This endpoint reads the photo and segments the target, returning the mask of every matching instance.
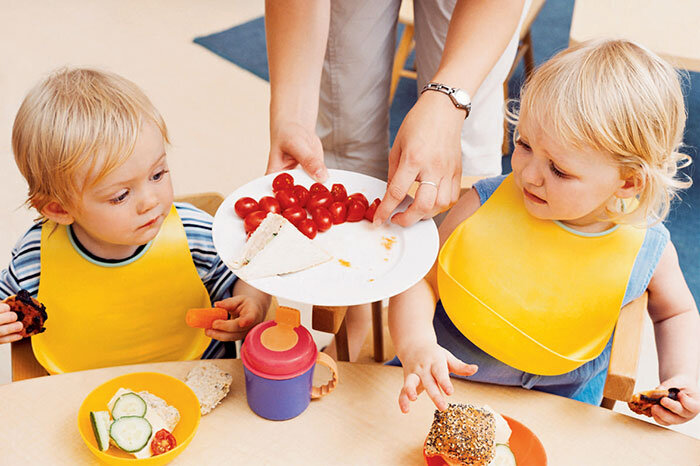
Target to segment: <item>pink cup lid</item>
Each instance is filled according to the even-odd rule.
[[[261,323],[254,327],[247,335],[241,351],[241,358],[244,365],[248,370],[261,377],[271,379],[286,379],[295,377],[306,372],[315,364],[317,356],[317,348],[309,331],[300,324],[300,314],[298,310],[282,306],[277,309],[275,320]]]

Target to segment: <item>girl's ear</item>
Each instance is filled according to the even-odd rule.
[[[61,204],[56,201],[49,201],[41,210],[41,214],[48,219],[56,223],[66,225],[72,224],[74,220],[73,216],[65,210]]]
[[[631,173],[626,176],[622,177],[622,184],[615,193],[615,197],[622,199],[629,199],[634,197],[642,191],[643,187],[643,180],[639,173]]]

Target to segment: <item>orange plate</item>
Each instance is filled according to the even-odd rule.
[[[509,442],[509,445],[516,459],[517,466],[547,466],[547,457],[543,445],[534,433],[523,424],[507,416],[503,416],[511,428],[512,432]],[[441,466],[447,464],[441,456],[427,456],[424,449],[423,454],[427,466]]]

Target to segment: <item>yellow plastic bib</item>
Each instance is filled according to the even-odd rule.
[[[522,371],[544,375],[555,375],[568,372],[593,359],[601,353],[614,330],[634,262],[646,232],[623,224],[596,236],[584,236],[568,230],[555,222],[536,219],[526,211],[522,195],[511,176],[507,177],[488,200],[475,213],[456,228],[439,252],[438,283],[440,297],[447,314],[458,329],[477,346],[499,360]]]
[[[139,256],[129,263],[112,266],[95,263],[85,256],[73,245],[67,228],[48,222],[42,227],[41,246],[41,272],[38,299],[45,304],[50,317],[46,323],[46,332],[32,337],[33,351],[38,361],[52,374],[111,366],[159,361],[188,360],[199,358],[211,341],[201,330],[188,327],[185,323],[185,314],[188,308],[210,307],[210,300],[206,289],[199,277],[190,253],[184,228],[173,206],[156,237]]]

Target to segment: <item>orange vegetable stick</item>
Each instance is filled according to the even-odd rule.
[[[229,316],[227,310],[215,307],[213,308],[199,308],[189,309],[186,314],[186,324],[191,327],[198,328],[205,328],[203,329],[211,328],[215,320],[227,320]]]

